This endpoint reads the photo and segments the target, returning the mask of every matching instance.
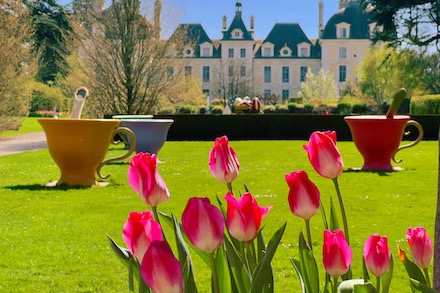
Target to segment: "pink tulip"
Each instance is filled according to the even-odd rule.
[[[341,156],[337,148],[336,143],[336,132],[332,132],[328,131],[324,132],[314,131],[310,137],[308,146],[304,145],[304,149],[307,151],[309,160],[316,171],[323,177],[331,179],[337,178],[343,171],[343,164]]]
[[[323,259],[323,263],[326,270],[329,275],[333,277],[337,278],[345,274],[348,270],[350,266],[352,259],[352,252],[346,240],[345,241],[343,230],[337,229],[332,232],[328,230],[324,231]]]
[[[193,245],[204,252],[211,253],[221,246],[223,242],[224,222],[224,216],[218,208],[211,204],[208,198],[196,198],[194,197],[189,200],[182,216],[182,223],[183,229]]]
[[[299,170],[289,174],[285,176],[287,183],[290,189],[288,196],[288,200],[290,207],[291,211],[293,214],[306,220],[308,220],[314,215],[318,212],[320,201],[320,193],[318,189],[314,183],[308,179],[307,173],[301,170]]]
[[[141,263],[145,253],[152,242],[156,240],[162,240],[162,231],[159,223],[155,222],[153,214],[149,211],[138,213],[140,212],[131,212],[123,228],[122,236],[125,242],[127,247],[134,257]]]
[[[411,252],[413,259],[416,264],[422,268],[428,268],[432,260],[433,256],[433,251],[432,244],[431,240],[429,236],[426,232],[425,228],[421,227],[417,227],[413,228],[408,228],[406,232],[406,236]]]
[[[212,174],[218,181],[222,183],[229,184],[238,177],[239,169],[239,164],[238,159],[234,150],[228,143],[228,139],[225,135],[219,138],[216,138],[214,147],[210,153],[209,164],[210,170]]]
[[[225,195],[225,199],[227,202],[227,225],[229,233],[238,240],[248,242],[255,238],[257,233],[259,230],[261,222],[270,210],[272,206],[266,207],[260,207],[257,202],[249,192],[243,194],[243,196],[237,200],[230,191]]]
[[[381,236],[378,234],[372,234],[366,241],[363,248],[363,255],[365,259],[366,266],[371,273],[377,277],[380,277],[388,271],[390,266],[390,260],[391,254],[388,245],[386,236]]]
[[[183,285],[182,268],[178,260],[174,256],[168,244],[163,241],[154,241],[150,246],[146,253],[141,265],[141,274],[144,281],[154,292],[159,293],[165,292],[168,293],[179,293],[184,292]]]
[[[132,158],[128,171],[128,182],[135,192],[139,194],[142,201],[151,206],[155,207],[161,203],[167,201],[170,196],[169,192],[165,183],[157,169],[157,159],[155,154],[151,155],[148,153],[139,153]]]

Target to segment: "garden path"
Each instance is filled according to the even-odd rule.
[[[0,137],[0,156],[8,155],[13,154],[19,153],[27,151],[38,150],[47,148],[47,144],[45,135],[44,131],[39,131],[41,132],[36,132],[25,134],[13,136],[5,137]]]

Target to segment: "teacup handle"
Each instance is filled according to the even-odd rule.
[[[100,172],[101,172],[101,169],[104,165],[115,161],[122,160],[128,157],[135,151],[136,147],[136,139],[135,135],[132,130],[126,127],[119,127],[114,130],[111,143],[116,144],[120,143],[120,141],[114,141],[114,137],[119,133],[124,133],[128,136],[130,137],[131,141],[130,148],[127,153],[124,154],[120,156],[112,158],[109,158],[103,161],[98,167],[96,172],[98,176],[102,179],[106,179],[111,175],[102,176]]]
[[[422,139],[424,135],[424,132],[422,127],[421,124],[416,121],[412,120],[410,120],[406,123],[405,128],[408,126],[414,126],[418,131],[418,136],[415,141],[412,141],[411,143],[400,146],[399,146],[397,150],[394,154],[392,158],[393,161],[397,163],[399,163],[403,160],[402,159],[398,160],[395,159],[395,156],[397,152],[403,149],[408,148],[414,146],[419,143]],[[403,135],[405,136],[410,134],[410,132],[409,131],[405,131]]]

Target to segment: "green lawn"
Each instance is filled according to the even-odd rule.
[[[0,292],[128,292],[126,269],[112,253],[106,239],[106,235],[112,236],[119,244],[123,244],[121,233],[122,227],[130,211],[139,211],[148,209],[126,183],[128,161],[104,167],[102,173],[110,172],[109,186],[84,189],[45,188],[44,184],[58,179],[59,173],[47,150],[19,154],[0,157],[0,252]],[[353,254],[353,272],[355,277],[361,277],[362,251],[363,243],[373,232],[388,236],[390,247],[395,257],[395,270],[391,292],[410,292],[406,274],[397,256],[396,244],[400,244],[410,254],[405,238],[405,228],[420,225],[424,225],[433,239],[437,189],[438,151],[437,142],[422,142],[416,147],[401,151],[397,157],[402,159],[403,171],[382,173],[350,171],[350,167],[359,167],[363,161],[352,142],[338,142],[345,165],[345,171],[338,180],[346,203]],[[319,177],[312,168],[302,147],[305,141],[232,141],[231,144],[237,152],[241,166],[240,175],[233,185],[235,190],[243,190],[243,184],[247,185],[262,206],[273,205],[264,232],[268,239],[286,220],[289,224],[273,261],[275,276],[275,292],[300,292],[298,278],[288,258],[297,256],[297,241],[300,230],[304,229],[303,221],[292,215],[286,200],[288,191],[283,175],[298,169],[304,169],[320,190],[324,205],[328,207],[329,196],[336,196],[331,181]],[[167,142],[158,157],[164,162],[159,165],[159,170],[171,193],[171,199],[158,208],[167,213],[173,211],[179,219],[188,199],[194,196],[208,196],[212,201],[226,193],[226,188],[212,177],[208,169],[208,154],[214,142]],[[324,273],[321,263],[322,230],[323,226],[320,214],[311,219],[314,248],[322,278]],[[200,292],[209,292],[209,276],[206,265],[194,254],[197,281]],[[120,153],[120,149],[111,149],[108,156]]]
[[[11,130],[0,133],[0,137],[3,136],[14,136],[14,135],[30,133],[32,132],[43,131],[42,126],[38,123],[37,119],[39,118],[35,117],[28,117],[22,119],[22,124],[18,130],[17,131],[13,130]]]

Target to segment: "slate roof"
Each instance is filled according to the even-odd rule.
[[[242,19],[241,7],[241,3],[237,3],[236,6],[237,9],[236,14],[232,22],[227,31],[223,32],[223,36],[222,40],[240,41],[247,40],[254,40],[250,33],[247,29]],[[231,32],[235,29],[239,28],[243,33],[243,38],[239,39],[235,39],[231,38]]]
[[[358,1],[351,1],[347,7],[341,9],[329,19],[323,31],[322,39],[336,39],[336,25],[340,23],[345,22],[350,24],[350,34],[348,39],[370,39],[369,25],[372,21],[372,16],[369,9],[364,10],[362,4]]]
[[[320,45],[316,46],[309,40],[300,26],[296,23],[277,23],[273,28],[267,37],[263,42],[263,44],[267,42],[274,44],[274,53],[273,57],[262,57],[261,46],[258,50],[255,55],[256,58],[320,58]],[[298,57],[298,51],[297,45],[304,42],[305,42],[311,45],[310,50],[310,57]],[[292,51],[292,57],[284,57],[280,56],[280,51],[286,44]]]
[[[180,24],[173,33],[170,39],[174,39],[178,33],[183,33],[182,37],[186,45],[190,44],[194,51],[194,58],[200,58],[200,44],[207,42],[213,45],[213,57],[216,58],[220,57],[220,53],[218,49],[214,45],[213,41],[209,37],[204,29],[201,24],[194,24],[189,23],[185,24]]]

